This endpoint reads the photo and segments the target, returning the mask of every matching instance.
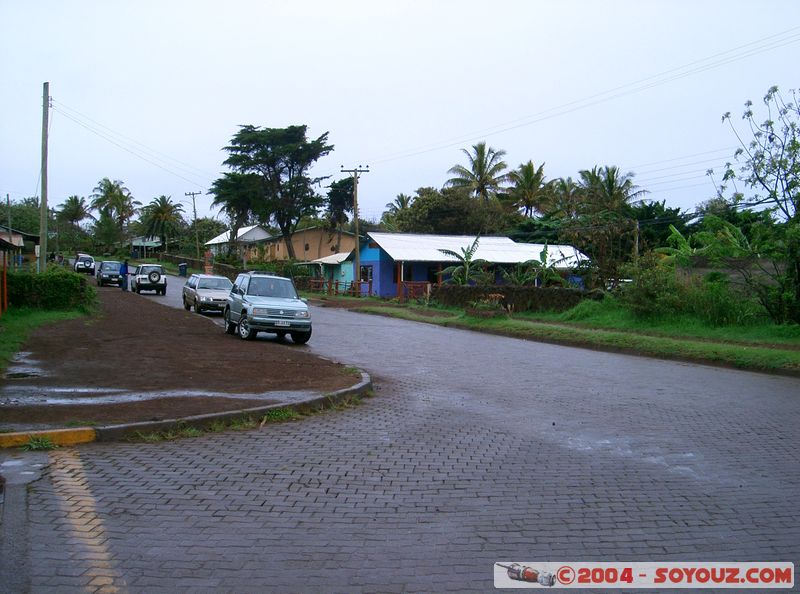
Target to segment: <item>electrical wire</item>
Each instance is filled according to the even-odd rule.
[[[800,27],[795,27],[779,33],[679,66],[648,77],[548,109],[535,114],[474,132],[449,140],[422,146],[417,149],[411,149],[369,161],[373,164],[378,164],[411,157],[459,145],[466,142],[524,127],[618,98],[696,74],[800,41],[800,33],[795,33]],[[694,66],[713,59],[754,45],[759,46],[744,52],[700,66]],[[763,43],[778,36],[786,38]]]
[[[90,122],[99,128],[106,130],[109,134],[139,147],[137,150],[143,153],[163,161],[170,161],[177,165],[177,169],[183,170],[186,174],[200,176],[204,178],[207,176],[207,172],[201,170],[190,164],[175,158],[111,128],[99,122],[75,109],[70,107],[59,101],[53,100],[53,103],[61,109],[69,111],[73,117]]]
[[[59,112],[63,116],[83,128],[121,149],[146,162],[160,169],[197,187],[204,189],[210,184],[210,180],[203,180],[203,183],[188,178],[139,153],[132,149],[123,145],[108,135],[101,132],[63,111],[54,108],[54,110]]]

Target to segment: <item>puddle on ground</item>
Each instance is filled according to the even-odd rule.
[[[239,393],[233,394],[217,392],[177,390],[171,391],[131,392],[119,389],[27,386],[16,386],[0,389],[0,406],[90,405],[114,404],[139,402],[156,399],[202,397],[225,398],[235,400],[263,400],[273,402],[277,401],[288,403],[309,399],[319,393],[308,391],[282,391],[258,393]]]
[[[11,380],[42,377],[48,375],[39,365],[40,361],[31,359],[32,352],[23,351],[14,355],[11,360],[12,364],[7,369],[4,377]]]

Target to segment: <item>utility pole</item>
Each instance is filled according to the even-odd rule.
[[[49,82],[43,82],[43,107],[42,130],[41,161],[41,189],[40,214],[40,225],[39,230],[40,234],[39,255],[39,272],[45,272],[47,263],[47,235],[48,231],[47,180],[48,138],[49,108]]]
[[[193,208],[194,221],[196,244],[196,257],[199,261],[200,257],[199,238],[199,233],[197,225],[197,215],[195,197],[201,193],[199,192],[187,192],[184,196],[191,196]]]
[[[369,173],[369,165],[364,168],[360,165],[352,169],[345,169],[342,164],[341,169],[341,173],[351,173],[354,179],[353,200],[354,211],[355,231],[355,281],[358,287],[358,297],[361,293],[361,281],[360,258],[360,242],[359,227],[358,204],[357,200],[358,196],[358,182],[360,173]]]

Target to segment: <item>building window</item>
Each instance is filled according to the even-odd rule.
[[[371,282],[373,278],[373,265],[361,265],[360,268],[360,280],[363,282]]]
[[[311,246],[307,243],[305,243],[304,247],[304,251],[309,251],[310,247]]]

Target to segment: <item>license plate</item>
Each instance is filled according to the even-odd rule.
[[[290,322],[286,321],[276,321],[275,324],[278,327],[288,327],[290,326]]]

